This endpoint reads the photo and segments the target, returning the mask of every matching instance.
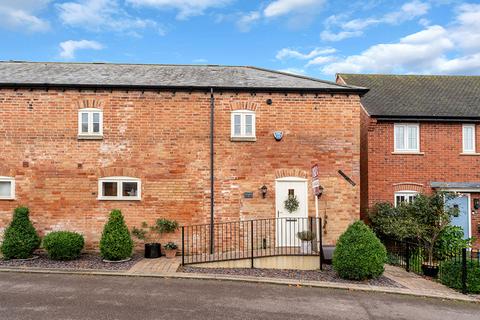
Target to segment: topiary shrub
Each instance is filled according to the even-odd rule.
[[[100,252],[103,259],[114,261],[122,260],[131,257],[134,244],[129,231],[124,221],[121,211],[115,209],[110,214],[108,221],[104,227],[100,243]]]
[[[440,268],[440,279],[441,283],[453,289],[462,290],[462,263],[461,259],[451,259],[441,263]],[[467,259],[467,291],[470,293],[480,293],[480,265],[477,260]]]
[[[384,264],[387,258],[385,247],[369,227],[365,225],[362,221],[357,221],[351,225],[340,237],[337,243],[333,256],[333,268],[341,278],[355,280],[363,280],[377,277],[383,274],[384,268]]]
[[[43,247],[47,252],[50,259],[57,260],[71,260],[75,259],[79,257],[84,246],[84,239],[82,235],[75,232],[65,231],[55,231],[57,232],[52,232],[45,236],[43,240]]]
[[[33,253],[39,246],[41,241],[34,227],[29,219],[29,209],[26,207],[17,207],[14,211],[13,219],[5,231],[3,243],[0,248],[5,259],[24,259],[32,257]]]

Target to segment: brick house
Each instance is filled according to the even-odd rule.
[[[480,239],[480,149],[478,124],[480,120],[480,76],[449,76],[371,75],[337,74],[337,83],[368,87],[370,91],[362,98],[361,134],[361,211],[363,216],[374,203],[387,201],[396,204],[402,201],[410,201],[418,193],[430,193],[434,190],[458,191],[459,197],[451,201],[461,210],[461,216],[453,219],[453,223],[462,227],[466,235]]]
[[[317,162],[320,168],[319,180],[324,189],[320,204],[320,214],[326,218],[324,242],[332,244],[351,222],[359,218],[360,206],[360,96],[365,89],[251,67],[102,64],[92,63],[50,63],[0,62],[0,232],[9,222],[14,208],[21,204],[30,207],[32,220],[42,235],[52,230],[72,230],[84,233],[89,248],[96,248],[109,211],[115,208],[121,209],[129,226],[140,225],[143,220],[150,223],[161,217],[177,220],[182,225],[209,223],[212,216],[215,222],[275,217],[285,215],[284,207],[277,205],[293,191],[301,201],[298,216],[315,216],[314,201],[310,185],[310,168]],[[353,186],[339,171],[358,184]],[[267,187],[265,198],[260,192],[262,186]],[[178,233],[171,239],[180,241]]]

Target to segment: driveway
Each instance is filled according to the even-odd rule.
[[[219,281],[106,276],[67,275],[15,273],[0,273],[0,319],[7,319],[255,319],[413,319],[417,320],[428,319],[478,319],[480,312],[480,305],[476,304],[396,295],[315,288]]]

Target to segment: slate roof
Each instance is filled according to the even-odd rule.
[[[349,85],[366,87],[371,90],[362,97],[362,104],[370,115],[379,119],[400,118],[449,120],[460,119],[480,119],[480,76],[457,76],[401,75],[337,74]]]
[[[325,91],[364,92],[364,88],[356,88],[322,80],[248,66],[191,65],[132,64],[91,63],[19,62],[11,61],[7,62],[0,62],[0,86],[39,86],[108,87],[174,88],[185,88],[200,89],[219,88],[289,90]]]

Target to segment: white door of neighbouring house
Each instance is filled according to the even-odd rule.
[[[284,178],[276,179],[276,245],[284,247],[293,247],[300,246],[300,241],[297,236],[297,233],[301,231],[308,230],[308,204],[307,179],[292,177],[288,177]],[[285,207],[285,201],[290,197],[296,197],[299,203],[298,209],[290,213]]]

